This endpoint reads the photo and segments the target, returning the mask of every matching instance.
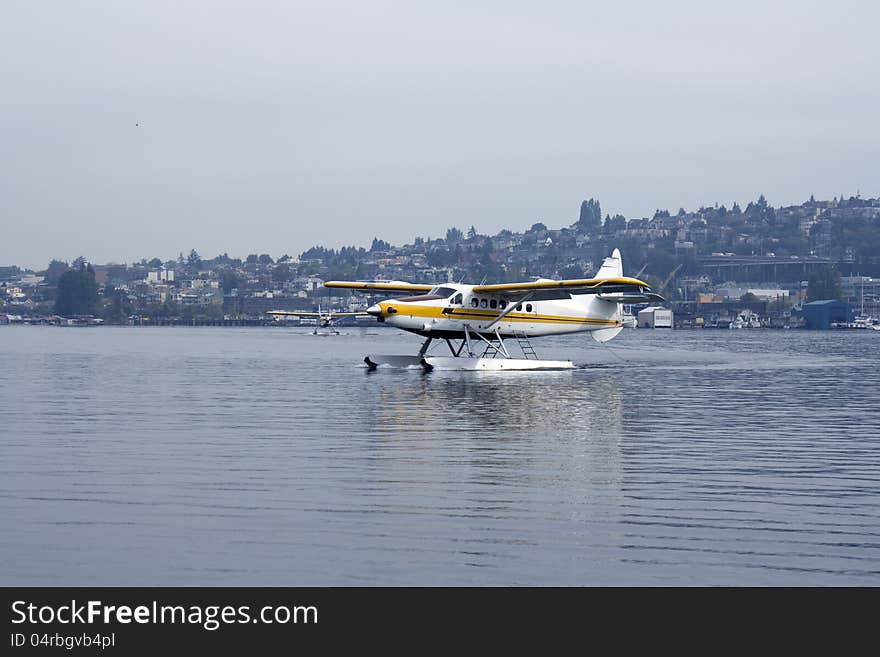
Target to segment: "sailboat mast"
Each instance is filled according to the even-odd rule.
[[[861,286],[861,315],[864,316],[864,278],[860,276]]]

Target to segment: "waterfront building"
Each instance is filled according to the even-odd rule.
[[[853,308],[847,303],[835,300],[817,300],[803,305],[803,316],[805,324],[805,328],[816,330],[830,330],[832,323],[850,323],[853,319]]]
[[[638,312],[638,318],[637,323],[638,327],[651,328],[673,328],[673,310],[657,306],[650,306]]]

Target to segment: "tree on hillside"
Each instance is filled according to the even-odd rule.
[[[387,242],[374,237],[373,242],[372,240],[370,251],[373,252],[386,252],[391,249],[391,245]]]
[[[836,267],[829,265],[824,265],[809,276],[807,294],[807,302],[822,300],[840,299],[842,295],[841,276]]]
[[[55,313],[62,316],[81,315],[90,315],[95,314],[98,304],[98,289],[93,268],[89,265],[83,265],[77,270],[71,269],[63,274],[59,280],[55,308]]]
[[[603,233],[611,234],[617,231],[621,231],[626,230],[627,225],[627,221],[625,217],[618,213],[613,217],[607,216],[603,225],[602,228]]]
[[[580,232],[587,233],[597,232],[601,228],[602,220],[601,209],[599,201],[591,198],[582,202],[577,227]]]
[[[196,271],[202,267],[202,260],[199,254],[193,248],[189,254],[186,261],[187,267],[192,271]]]
[[[49,264],[45,274],[45,282],[49,285],[56,285],[63,274],[70,269],[68,264],[69,263],[53,259]]]
[[[460,242],[463,238],[463,234],[461,230],[457,228],[453,227],[446,230],[446,240],[449,244]]]

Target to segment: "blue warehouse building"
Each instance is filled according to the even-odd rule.
[[[805,324],[805,328],[817,330],[827,330],[831,328],[831,324],[837,322],[849,323],[853,321],[854,315],[852,307],[848,304],[837,300],[817,300],[803,305],[803,316]]]

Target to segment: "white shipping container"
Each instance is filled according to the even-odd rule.
[[[656,306],[652,306],[641,310],[638,314],[638,318],[637,322],[639,327],[650,328],[673,328],[673,314],[672,310]]]
[[[654,328],[672,328],[673,324],[673,313],[671,309],[657,309],[654,313]]]

